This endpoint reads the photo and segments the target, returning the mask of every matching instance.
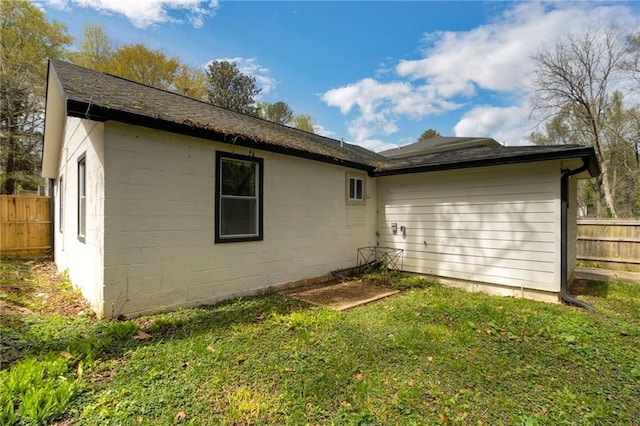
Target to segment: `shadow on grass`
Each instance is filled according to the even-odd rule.
[[[579,279],[575,279],[569,286],[569,290],[571,294],[578,296],[583,295],[587,296],[591,296],[601,298],[607,298],[609,291],[610,283],[605,281],[587,280]]]
[[[163,340],[187,339],[206,333],[223,336],[228,330],[247,324],[258,324],[275,315],[284,316],[296,312],[303,312],[314,307],[304,302],[293,299],[281,294],[273,294],[264,296],[246,297],[225,301],[215,305],[203,306],[138,318],[128,321],[97,320],[90,317],[77,317],[27,315],[23,316],[1,317],[2,335],[0,346],[1,369],[9,368],[13,363],[29,356],[39,357],[52,352],[57,353],[66,352],[78,359],[100,359],[105,360],[118,358],[127,352],[143,346],[155,344]],[[405,289],[434,285],[416,277],[393,276],[384,276],[384,282],[395,282],[394,288]],[[372,280],[373,275],[364,277]],[[137,330],[144,332],[141,337]]]
[[[311,308],[308,304],[278,294],[274,295],[241,298],[214,305],[187,309],[126,321],[97,320],[93,318],[81,318],[26,316],[0,317],[2,329],[0,344],[1,369],[9,368],[13,363],[30,356],[40,357],[52,352],[56,353],[67,352],[78,359],[93,358],[105,360],[116,358],[137,347],[156,344],[161,340],[191,338],[200,334],[213,332],[222,335],[229,329],[245,324],[261,322],[272,314],[287,315],[293,312]],[[150,336],[141,339],[135,338],[139,329]]]

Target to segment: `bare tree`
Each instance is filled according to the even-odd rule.
[[[607,125],[606,112],[613,100],[613,92],[617,83],[621,82],[626,73],[625,63],[630,52],[628,46],[615,30],[603,29],[588,32],[578,36],[571,36],[551,49],[543,49],[533,58],[536,65],[534,73],[534,111],[542,111],[551,116],[562,113],[567,115],[567,122],[581,128],[587,144],[594,147],[602,172],[598,180],[606,206],[611,216],[617,217],[614,196],[611,187],[607,142],[603,135],[603,131]]]

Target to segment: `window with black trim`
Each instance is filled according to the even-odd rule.
[[[346,177],[346,199],[347,203],[358,204],[364,203],[365,201],[366,188],[365,187],[366,178],[364,174],[357,173],[351,172],[347,172]]]
[[[86,158],[84,153],[78,159],[78,192],[78,238],[81,242],[85,242],[86,224]]]
[[[216,183],[215,238],[216,243],[263,240],[263,160],[264,159],[216,151]]]

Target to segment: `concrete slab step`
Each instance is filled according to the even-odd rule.
[[[631,272],[598,268],[578,267],[575,271],[575,277],[579,279],[606,281],[616,281],[640,285],[640,272]]]

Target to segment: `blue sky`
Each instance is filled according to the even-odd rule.
[[[569,34],[611,23],[626,32],[640,29],[640,4],[635,2],[417,2],[324,2],[153,0],[37,0],[47,17],[66,24],[70,34],[79,41],[85,24],[102,24],[116,45],[141,42],[154,49],[160,49],[190,65],[202,67],[211,60],[232,59],[242,71],[255,77],[262,90],[259,100],[287,102],[297,113],[310,114],[317,120],[319,133],[379,151],[412,142],[426,129],[432,128],[447,136],[488,136],[508,145],[525,144],[527,135],[534,130],[539,120],[530,116],[529,91],[532,66],[530,57],[543,46],[551,46]]]

